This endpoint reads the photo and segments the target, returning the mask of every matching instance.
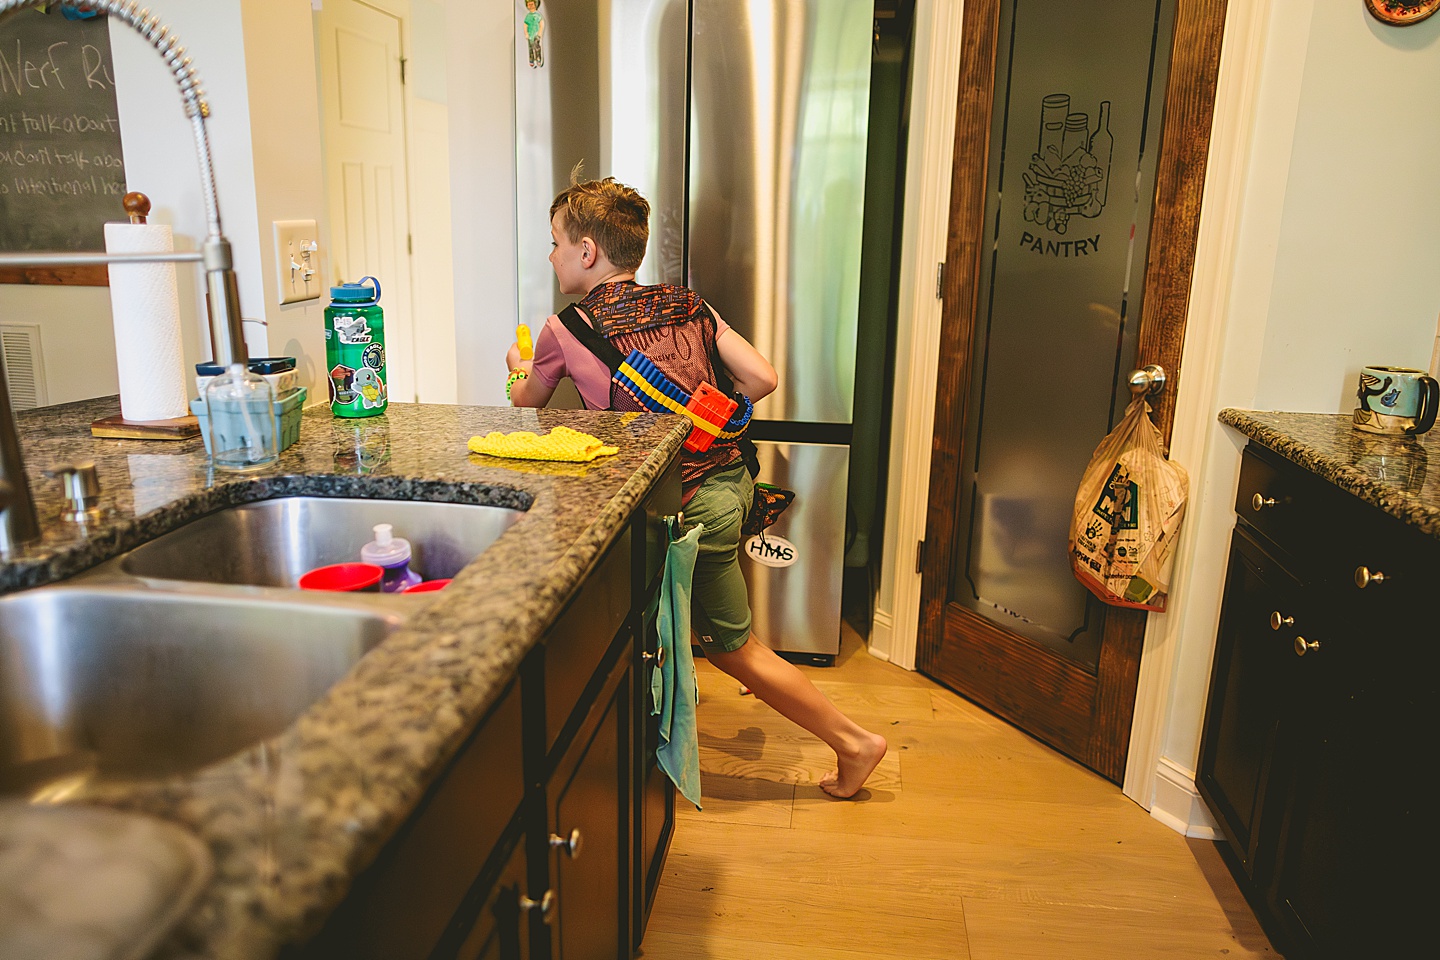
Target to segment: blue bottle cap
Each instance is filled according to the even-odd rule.
[[[346,303],[359,305],[378,302],[381,295],[380,285],[377,279],[373,277],[364,277],[360,281],[352,283],[344,283],[330,288],[332,300]],[[367,282],[374,287],[366,286]]]

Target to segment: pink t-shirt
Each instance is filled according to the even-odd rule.
[[[535,339],[533,358],[533,372],[540,381],[552,389],[567,375],[572,379],[587,409],[604,410],[609,408],[611,372],[606,365],[570,333],[556,315],[550,315]],[[716,341],[732,328],[716,314]]]

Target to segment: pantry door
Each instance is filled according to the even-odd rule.
[[[1072,577],[1067,556],[1068,523],[1081,474],[1094,448],[1125,411],[1129,371],[1150,362],[1163,365],[1170,381],[1152,400],[1155,421],[1168,439],[1187,308],[1226,0],[966,0],[931,474],[925,541],[918,655],[921,670],[1114,782],[1124,775],[1146,614],[1102,605]]]
[[[381,283],[385,326],[387,390],[392,401],[416,400],[414,332],[412,302],[402,21],[395,13],[355,0],[327,0],[316,15],[317,45],[319,49],[323,147],[334,276],[327,283],[354,282],[371,275]]]

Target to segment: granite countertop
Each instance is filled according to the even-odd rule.
[[[1427,469],[1431,458],[1440,466],[1440,433],[1434,432],[1411,438],[1392,438],[1355,431],[1350,415],[1248,411],[1228,408],[1221,411],[1218,419],[1256,442],[1426,534],[1440,540],[1440,467]]]
[[[156,957],[264,958],[274,956],[282,944],[312,934],[345,893],[352,877],[372,859],[510,679],[679,449],[687,432],[684,419],[668,416],[393,403],[385,416],[361,420],[336,420],[323,404],[305,412],[299,440],[272,466],[247,476],[212,472],[200,438],[181,442],[96,439],[88,431],[92,420],[118,413],[117,397],[25,411],[16,420],[44,537],[16,559],[0,564],[0,594],[65,578],[223,506],[289,495],[347,496],[486,504],[526,509],[525,515],[275,740],[190,775],[139,785],[96,784],[83,800],[157,816],[186,827],[207,845],[215,860],[214,882]],[[467,438],[493,430],[545,432],[558,425],[574,426],[621,450],[588,464],[509,461],[467,453]],[[56,520],[62,501],[59,482],[42,474],[57,464],[94,460],[108,517],[84,529]]]

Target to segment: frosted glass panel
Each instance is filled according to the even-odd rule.
[[[1092,666],[1097,662],[1103,609],[1073,578],[1066,553],[1068,520],[1083,467],[1129,401],[1122,382],[1135,361],[1136,341],[1173,15],[1173,0],[1007,0],[1002,7],[984,237],[992,242],[982,263],[973,342],[973,366],[959,489],[960,534],[950,598],[1009,629]]]

